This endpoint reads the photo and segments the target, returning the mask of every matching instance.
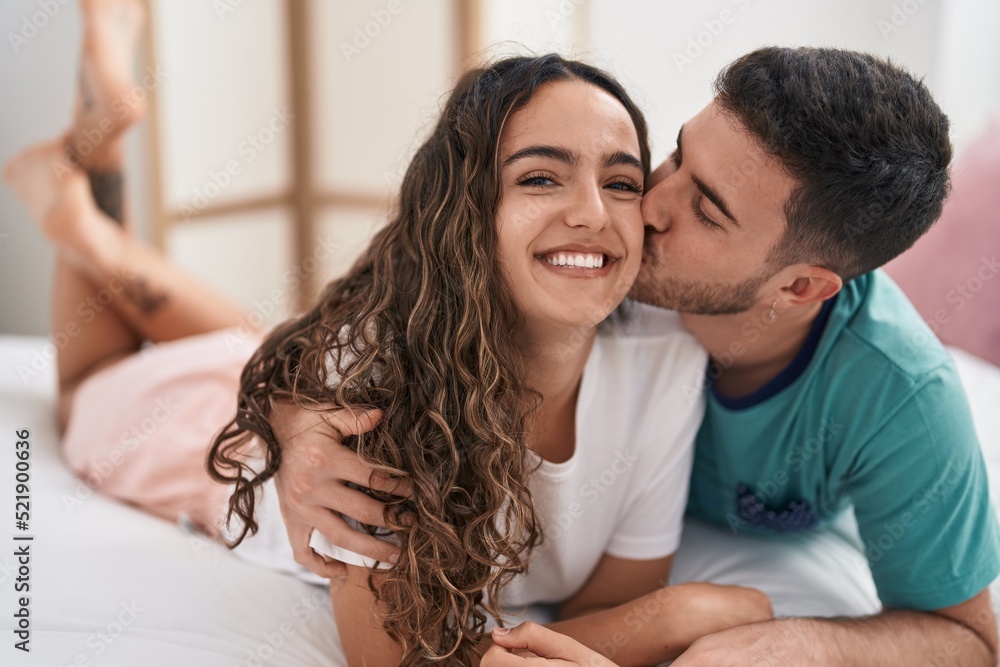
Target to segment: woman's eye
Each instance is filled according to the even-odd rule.
[[[549,176],[542,174],[530,174],[523,177],[516,182],[519,185],[542,188],[554,185],[554,180]]]
[[[643,191],[641,186],[636,182],[630,179],[620,179],[609,184],[608,187],[620,191],[641,194]]]

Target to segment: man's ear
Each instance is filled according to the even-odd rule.
[[[785,286],[781,288],[782,295],[789,305],[806,305],[825,301],[836,295],[841,289],[843,285],[843,279],[836,273],[820,266],[800,264],[790,268],[794,269],[790,282]]]

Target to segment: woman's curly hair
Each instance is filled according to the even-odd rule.
[[[529,552],[542,538],[527,484],[532,464],[525,445],[531,417],[541,396],[524,382],[522,357],[515,338],[523,322],[498,260],[496,217],[501,196],[499,146],[506,119],[529,101],[538,87],[553,80],[579,79],[600,87],[619,99],[633,118],[646,167],[649,163],[646,126],[641,114],[615,79],[595,68],[551,54],[539,57],[513,57],[464,73],[447,101],[438,124],[407,167],[395,213],[346,276],[329,284],[315,308],[273,330],[243,369],[237,414],[212,443],[208,469],[214,479],[235,485],[227,517],[242,520],[242,530],[232,547],[258,530],[255,514],[256,492],[279,468],[282,452],[268,419],[277,401],[319,410],[321,405],[382,409],[383,419],[373,431],[347,441],[373,469],[412,483],[412,499],[405,500],[372,492],[388,505],[384,521],[399,540],[400,559],[368,580],[387,633],[403,647],[402,665],[471,664],[489,615],[500,618],[501,588],[527,568]],[[255,439],[262,443],[263,466],[246,459]],[[415,514],[415,522],[401,521],[403,510]]]

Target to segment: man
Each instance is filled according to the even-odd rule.
[[[915,348],[913,340],[935,340],[900,291],[877,268],[907,249],[938,217],[948,189],[948,122],[923,85],[895,66],[870,56],[840,50],[766,48],[739,58],[718,76],[714,101],[682,127],[674,155],[651,176],[643,203],[647,240],[643,268],[632,295],[638,300],[677,310],[712,356],[705,387],[691,387],[692,401],[705,389],[706,416],[698,436],[688,515],[732,529],[731,548],[738,551],[743,534],[782,536],[824,529],[852,507],[883,610],[864,618],[786,618],[737,628],[699,639],[674,664],[679,667],[769,664],[894,665],[996,665],[998,633],[987,588],[1000,571],[1000,540],[989,500],[984,465],[962,389],[951,361],[937,341]],[[284,515],[298,560],[315,571],[331,570],[304,546],[313,525],[337,545],[384,559],[392,556],[388,545],[350,530],[327,506],[363,522],[380,523],[381,505],[343,482],[368,485],[370,473],[346,450],[285,437],[287,454],[278,479]],[[539,655],[575,660],[563,651],[566,640],[534,626],[513,637]],[[345,435],[372,427],[376,414],[333,424]],[[487,659],[510,665],[523,658],[497,650]]]

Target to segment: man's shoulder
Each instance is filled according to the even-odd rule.
[[[965,393],[951,357],[923,323],[888,278],[874,276],[847,287],[845,302],[838,303],[826,333],[834,338],[827,341],[821,358],[817,359],[800,396],[793,397],[801,423],[812,424],[824,420],[838,426],[838,437],[829,439],[826,462],[842,480],[866,460],[881,460],[888,448],[906,445],[909,456],[920,456],[931,462],[977,442]],[[923,330],[927,336],[914,337]]]
[[[860,377],[877,377],[882,385],[889,383],[914,387],[924,383],[931,377],[954,374],[953,364],[949,354],[900,289],[883,271],[879,270],[850,281],[839,298],[829,325],[830,338],[824,346],[824,366],[827,371],[837,374],[855,374]]]
[[[902,421],[931,430],[969,428],[967,400],[953,360],[893,282],[880,271],[860,277],[846,285],[831,315],[819,353],[813,362],[800,404],[811,414],[833,415],[840,423],[848,414],[850,437],[842,440],[857,447],[887,427],[903,428]]]

